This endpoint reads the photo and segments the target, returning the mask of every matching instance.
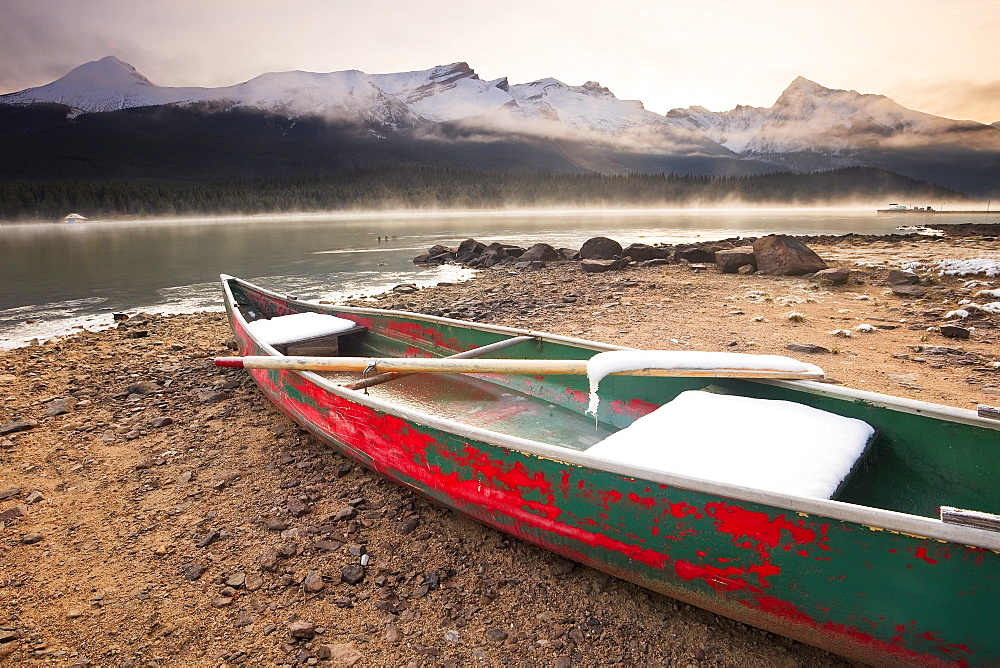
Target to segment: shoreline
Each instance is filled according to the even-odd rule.
[[[0,424],[19,420],[35,426],[0,434],[0,534],[4,575],[0,580],[0,663],[123,664],[203,665],[313,662],[322,665],[660,665],[848,666],[848,660],[708,613],[563,559],[463,518],[404,491],[319,445],[263,399],[243,372],[213,367],[211,357],[230,353],[223,314],[203,313],[132,318],[118,327],[0,352]],[[404,308],[645,348],[720,350],[787,355],[815,363],[844,385],[964,408],[1000,403],[1000,314],[976,313],[958,321],[944,318],[979,290],[1000,288],[1000,278],[937,276],[936,271],[920,270],[922,296],[897,294],[887,280],[902,260],[929,266],[942,259],[1000,255],[995,239],[979,236],[867,240],[856,236],[808,243],[830,265],[851,268],[849,283],[835,287],[801,278],[718,273],[711,265],[669,264],[587,275],[575,264],[553,263],[539,270],[486,269],[468,281],[356,301],[360,306]],[[970,331],[968,340],[945,337],[938,328],[952,322]],[[791,352],[792,343],[823,348],[828,352]],[[363,554],[369,561],[359,582],[355,571]]]

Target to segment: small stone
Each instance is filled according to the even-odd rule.
[[[363,655],[352,644],[335,644],[333,645],[327,645],[329,655],[329,659],[333,665],[339,668],[350,668],[354,666],[363,659]]]
[[[887,278],[888,285],[915,284],[921,279],[918,275],[911,271],[897,270],[894,269],[890,271]]]
[[[502,629],[498,628],[492,628],[487,630],[486,634],[489,639],[493,641],[502,641],[507,639],[508,633]]]
[[[174,423],[173,419],[169,417],[159,417],[152,420],[151,425],[154,428],[161,428]]]
[[[246,590],[251,592],[256,591],[262,587],[264,583],[264,579],[260,576],[255,574],[251,574],[246,577],[245,588]]]
[[[907,283],[895,284],[891,286],[891,290],[894,295],[903,297],[918,298],[925,296],[926,292],[924,289],[916,285],[912,285]]]
[[[0,523],[5,523],[24,516],[27,514],[27,506],[23,504],[18,504],[0,513]]]
[[[177,483],[182,485],[191,482],[194,478],[194,471],[187,471],[177,476]]]
[[[850,278],[850,269],[843,267],[838,267],[818,271],[813,275],[812,280],[822,283],[826,283],[830,285],[842,285],[847,283]]]
[[[302,620],[297,620],[299,621],[292,622],[289,627],[289,633],[293,638],[312,639],[315,634],[315,625],[313,622]]]
[[[820,353],[830,353],[831,351],[825,347],[814,344],[807,344],[791,342],[786,345],[786,349],[796,352],[813,354]]]
[[[16,417],[11,420],[0,425],[0,435],[4,435],[32,429],[36,427],[38,423],[18,417]]]
[[[25,500],[27,504],[32,504],[37,503],[43,500],[44,498],[41,492],[36,490],[31,492]]]
[[[909,374],[891,374],[886,374],[887,378],[904,388],[912,390],[921,390],[924,388],[917,382],[921,376],[915,373]]]
[[[73,411],[77,403],[76,397],[60,397],[50,402],[43,413],[47,417],[53,417],[69,413]]]
[[[270,518],[264,521],[265,528],[271,531],[278,532],[285,531],[288,527],[288,523],[280,518]]]
[[[226,581],[226,585],[230,587],[237,588],[244,586],[246,582],[246,574],[241,571],[232,574],[228,577]]]
[[[127,386],[124,391],[127,394],[147,395],[155,393],[162,389],[154,382],[146,380],[133,383]]]
[[[17,496],[22,493],[22,489],[18,487],[12,487],[0,490],[0,500],[5,500]]]
[[[182,566],[182,571],[186,580],[191,581],[197,581],[207,569],[206,567],[196,563],[191,562]]]
[[[403,638],[403,634],[397,626],[393,624],[386,624],[385,639],[391,643],[399,643]]]
[[[21,637],[19,632],[15,630],[11,629],[4,629],[0,628],[0,644],[7,643],[20,638]]]
[[[342,544],[336,541],[322,540],[315,541],[314,548],[323,551],[332,552],[338,550],[342,547]]]
[[[295,556],[300,552],[300,548],[299,544],[293,541],[288,541],[279,548],[278,553],[281,557],[289,558]]]
[[[43,540],[43,535],[38,533],[30,533],[22,536],[21,543],[26,544],[34,544],[39,542]]]
[[[212,607],[217,608],[227,607],[232,604],[233,598],[224,596],[220,596],[212,598],[211,603]]]
[[[940,325],[940,333],[944,336],[951,338],[964,339],[969,339],[971,333],[970,329],[954,325]]]
[[[200,548],[204,548],[216,541],[220,535],[218,531],[214,529],[207,531],[207,533],[197,542],[196,546]]]
[[[278,551],[272,547],[265,547],[260,556],[258,562],[262,569],[266,571],[272,572],[276,570],[279,557]]]
[[[350,564],[343,567],[341,571],[341,576],[343,581],[349,584],[354,585],[358,584],[363,581],[365,574],[365,569],[359,564]]]
[[[338,510],[334,517],[334,521],[344,521],[353,519],[357,515],[357,511],[355,507],[351,506],[347,506]]]
[[[297,498],[293,497],[288,500],[287,506],[289,513],[296,517],[300,517],[311,512],[311,507],[306,503]]]
[[[67,619],[78,619],[84,615],[84,611],[79,609],[74,608],[69,610],[66,615]]]
[[[242,628],[253,624],[253,617],[247,610],[239,610],[236,614],[234,625],[237,628]]]
[[[420,521],[418,517],[410,517],[399,526],[397,530],[399,534],[404,535],[410,534],[418,528]]]
[[[315,593],[319,592],[324,588],[325,584],[321,575],[317,571],[313,570],[308,572],[303,581],[303,587],[306,592],[311,593]]]

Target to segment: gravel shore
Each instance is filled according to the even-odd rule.
[[[589,666],[608,665],[833,666],[850,664],[834,655],[705,612],[560,558],[467,520],[379,478],[324,447],[271,407],[241,371],[213,367],[211,357],[229,353],[224,315],[207,313],[164,317],[133,316],[118,329],[85,333],[0,354],[0,664],[79,665]],[[928,266],[941,259],[998,256],[994,237],[816,240],[810,244],[829,264],[852,269],[847,285],[831,286],[800,278],[723,274],[687,265],[666,265],[587,275],[570,263],[526,271],[487,269],[470,282],[382,296],[366,304],[437,313],[645,348],[720,350],[790,355],[823,366],[834,383],[965,408],[1000,403],[1000,316],[958,303],[1000,284],[1000,279],[946,276],[920,269],[922,296],[897,294],[888,283],[889,270],[908,260]],[[940,327],[957,323],[970,338],[947,338]],[[967,318],[945,317],[961,307],[972,311]]]

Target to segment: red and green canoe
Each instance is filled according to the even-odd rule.
[[[395,482],[484,523],[572,559],[713,612],[871,664],[1000,664],[1000,520],[1000,421],[969,411],[809,381],[700,376],[609,376],[601,382],[597,417],[587,414],[589,382],[584,374],[504,372],[380,375],[378,365],[367,372],[247,369],[265,395],[290,417],[338,451]],[[397,311],[327,306],[283,296],[232,277],[222,276],[226,307],[241,356],[277,357],[297,355],[372,359],[465,357],[517,360],[585,360],[618,347],[561,336]],[[808,407],[838,420],[863,421],[876,433],[830,498],[756,486],[770,469],[797,480],[795,458],[761,454],[741,483],[678,472],[657,450],[710,453],[722,465],[729,456],[755,456],[754,447],[739,448],[717,436],[727,422],[739,424],[737,443],[754,443],[753,426],[723,405],[715,417],[682,427],[683,410],[638,440],[649,457],[616,460],[617,449],[597,445],[638,426],[683,398],[710,396]],[[820,444],[832,427],[797,427],[797,448]],[[320,314],[343,325],[326,331],[301,313]]]

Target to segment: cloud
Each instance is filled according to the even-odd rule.
[[[1000,120],[1000,80],[988,82],[977,82],[964,80],[911,83],[890,89],[885,93],[900,104],[923,112],[955,119],[970,119],[988,124]]]

